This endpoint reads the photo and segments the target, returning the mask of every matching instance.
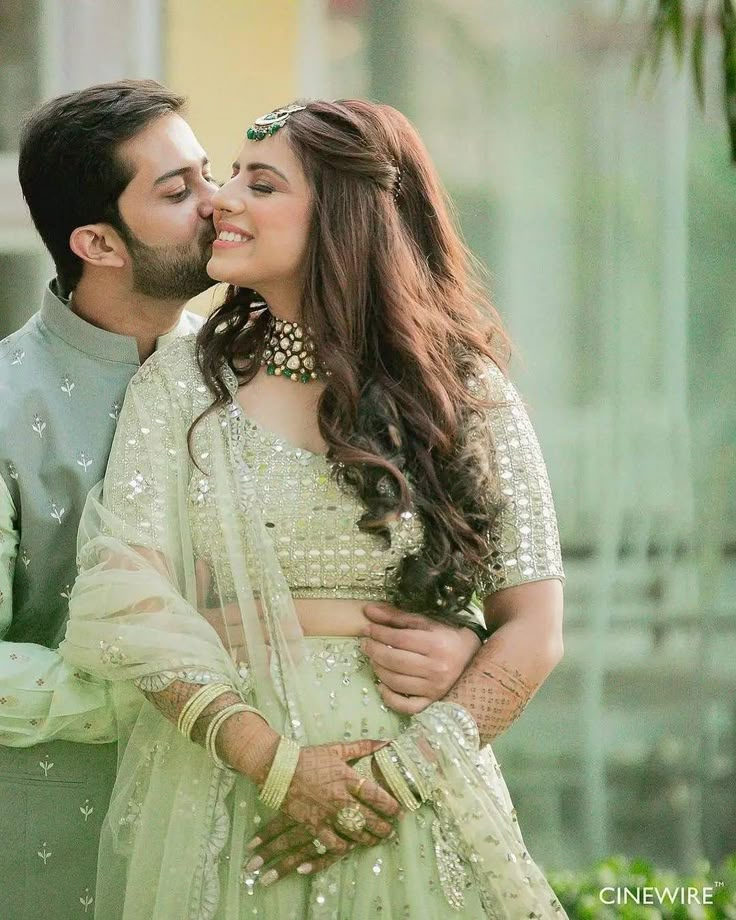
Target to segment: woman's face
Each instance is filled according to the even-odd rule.
[[[212,279],[255,289],[268,300],[270,291],[277,295],[286,287],[301,291],[311,212],[311,197],[306,178],[295,155],[281,132],[260,141],[245,140],[233,169],[233,176],[213,196],[215,230],[219,233],[206,269]]]

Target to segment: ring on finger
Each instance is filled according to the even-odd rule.
[[[347,805],[340,809],[336,815],[336,822],[339,827],[344,830],[353,833],[362,831],[366,824],[366,817],[357,805]]]
[[[327,847],[323,844],[319,838],[314,838],[312,843],[316,851],[320,856],[324,855],[327,851]]]

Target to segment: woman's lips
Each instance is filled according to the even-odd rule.
[[[232,248],[244,245],[252,241],[253,237],[251,237],[237,241],[216,239],[213,243],[213,249],[221,249]]]
[[[244,245],[252,240],[253,236],[246,231],[233,225],[225,224],[220,224],[218,228],[218,235],[213,244],[213,248],[230,248]]]

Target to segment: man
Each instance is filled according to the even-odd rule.
[[[205,271],[214,234],[210,199],[216,187],[205,152],[180,114],[185,100],[152,81],[123,81],[90,88],[52,100],[35,112],[25,126],[20,149],[19,178],[34,223],[55,263],[57,278],[44,292],[41,308],[22,329],[0,343],[0,637],[0,891],[0,919],[5,920],[62,920],[93,913],[97,843],[115,773],[115,728],[106,688],[69,668],[56,651],[65,631],[68,600],[76,570],[76,532],[87,491],[103,475],[126,385],[142,362],[171,338],[195,330],[198,320],[182,310],[186,301],[212,284]],[[412,629],[394,631],[391,646],[374,639],[383,656],[380,674],[388,705],[414,712],[448,691],[480,644],[473,632],[415,621]],[[392,681],[411,677],[411,695],[396,693]],[[371,611],[385,625],[397,611]]]

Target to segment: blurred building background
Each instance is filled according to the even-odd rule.
[[[669,63],[656,87],[632,88],[632,65],[645,34],[638,16],[618,17],[618,0],[272,0],[268,4],[247,0],[0,0],[0,334],[15,330],[35,309],[50,266],[27,218],[16,180],[18,126],[21,115],[41,99],[88,84],[126,76],[155,76],[190,97],[189,118],[223,178],[247,124],[262,112],[301,96],[365,96],[397,105],[418,125],[457,205],[465,237],[492,272],[495,300],[518,346],[512,375],[526,397],[546,454],[556,497],[568,577],[566,658],[519,721],[496,745],[530,851],[547,868],[576,868],[615,851],[650,858],[664,866],[690,868],[699,855],[715,860],[736,849],[736,183],[721,117],[719,53],[715,33],[710,42],[706,115],[698,112],[688,80]]]

